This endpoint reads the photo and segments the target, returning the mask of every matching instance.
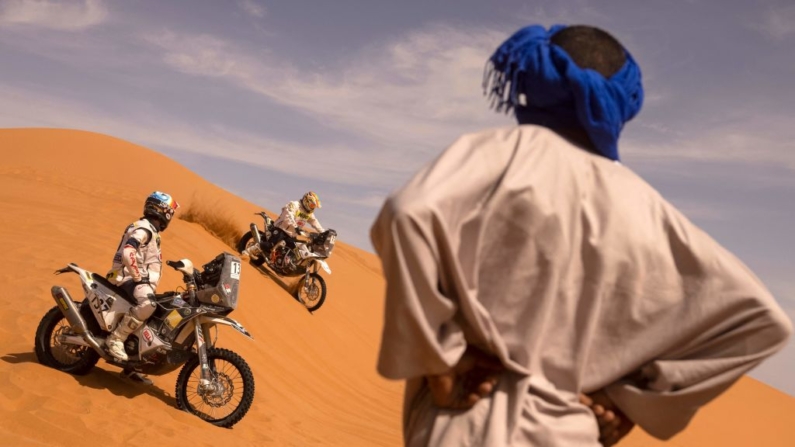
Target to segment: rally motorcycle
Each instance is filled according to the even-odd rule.
[[[71,374],[86,375],[101,358],[109,363],[140,374],[163,375],[182,367],[176,382],[176,407],[187,411],[216,426],[231,427],[242,419],[252,404],[255,388],[252,372],[245,360],[234,352],[215,345],[218,325],[229,326],[252,339],[246,328],[227,316],[236,308],[241,267],[240,258],[224,252],[197,271],[189,260],[167,261],[167,265],[182,273],[186,289],[155,295],[156,309],[153,315],[127,338],[124,345],[130,360],[122,361],[110,355],[105,347],[105,339],[131,307],[138,303],[123,290],[112,284],[103,277],[72,263],[54,273],[59,274],[71,272],[80,276],[85,297],[81,303],[73,301],[65,287],[52,286],[51,293],[57,305],[47,312],[36,329],[35,353],[40,363]],[[213,327],[216,338],[211,337]]]
[[[330,256],[335,244],[337,234],[335,230],[330,229],[320,233],[313,233],[305,234],[309,241],[297,240],[295,249],[290,249],[283,244],[277,245],[270,257],[265,252],[252,256],[250,262],[258,267],[264,264],[279,276],[288,277],[304,276],[296,288],[295,297],[305,305],[310,312],[319,309],[325,301],[327,289],[324,279],[318,273],[321,268],[330,275],[331,271],[325,259]],[[239,253],[253,245],[262,246],[263,241],[268,241],[274,229],[274,221],[264,212],[254,213],[261,216],[264,220],[264,230],[259,230],[254,223],[250,224],[250,231],[244,234],[239,241],[236,247]]]

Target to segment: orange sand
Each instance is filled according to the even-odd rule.
[[[239,307],[232,315],[254,335],[253,343],[229,328],[220,328],[219,345],[240,353],[252,368],[256,382],[256,396],[250,412],[232,430],[217,428],[175,408],[174,389],[177,372],[154,378],[154,387],[129,383],[117,376],[118,369],[101,361],[90,374],[78,378],[38,364],[32,350],[36,324],[54,303],[48,290],[55,284],[66,286],[76,300],[81,300],[79,281],[75,275],[53,276],[52,272],[70,262],[104,274],[125,226],[140,215],[142,199],[153,190],[169,191],[183,206],[209,206],[230,219],[243,233],[260,208],[210,183],[170,159],[152,151],[111,137],[80,131],[41,129],[0,129],[0,282],[4,285],[0,300],[0,403],[0,444],[12,446],[43,445],[84,446],[132,445],[253,446],[400,446],[402,384],[384,380],[374,372],[383,310],[383,280],[376,256],[340,242],[329,261],[333,274],[325,276],[330,291],[324,307],[311,315],[278,284],[246,264],[242,271]],[[795,446],[795,399],[747,377],[701,413],[687,431],[665,444],[635,430],[621,446]],[[164,259],[188,258],[200,266],[230,248],[196,224],[177,219],[163,235]],[[159,292],[181,284],[180,275],[167,268]],[[131,177],[119,161],[130,160],[141,166]]]

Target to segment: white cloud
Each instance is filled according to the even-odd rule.
[[[777,40],[781,40],[795,34],[795,5],[790,4],[777,8],[771,8],[766,10],[760,22],[752,24],[751,27],[770,39]]]
[[[266,12],[265,7],[258,3],[253,0],[239,0],[238,3],[239,7],[245,11],[249,15],[257,18],[261,18],[265,16]]]
[[[330,196],[339,204],[343,204],[359,206],[376,209],[383,205],[385,197],[379,194],[369,194],[358,198],[350,197],[340,194],[335,194]]]
[[[388,155],[375,161],[344,145],[332,143],[322,147],[301,145],[243,132],[217,125],[208,127],[186,121],[178,117],[157,113],[150,110],[129,116],[109,113],[83,104],[45,95],[34,91],[0,85],[0,127],[44,127],[71,128],[107,134],[152,148],[170,148],[215,157],[221,157],[295,176],[305,176],[313,180],[335,182],[341,184],[377,186],[385,187],[392,185],[401,178],[392,167],[396,159]],[[310,169],[297,170],[306,160],[322,160],[321,169]]]
[[[260,94],[315,117],[324,124],[369,138],[379,148],[397,148],[410,153],[438,151],[462,132],[477,130],[486,125],[506,123],[505,119],[487,111],[487,103],[480,93],[483,68],[487,56],[505,36],[487,29],[465,30],[439,26],[408,34],[399,40],[376,45],[364,50],[351,60],[337,66],[323,68],[323,72],[305,72],[269,53],[257,54],[249,53],[228,42],[204,35],[182,35],[167,33],[144,39],[162,49],[162,60],[174,69],[189,74],[222,78],[237,86]]]
[[[227,55],[229,50],[226,42],[208,35],[197,35],[188,40],[169,32],[165,32],[158,35],[146,36],[145,41],[165,49],[170,49],[163,54],[163,60],[166,64],[179,71],[187,74],[211,77],[219,77],[234,76],[239,73],[241,69],[246,70],[235,58]]]
[[[166,33],[148,40],[161,48],[163,61],[174,69],[189,74],[223,79],[241,88],[253,91],[308,114],[325,124],[371,140],[367,147],[347,148],[345,159],[370,158],[369,153],[377,151],[383,164],[372,169],[390,168],[395,175],[406,177],[460,134],[513,121],[487,110],[487,103],[480,93],[482,71],[486,57],[506,35],[486,29],[464,31],[444,26],[436,26],[408,34],[394,41],[377,44],[363,50],[343,65],[323,67],[323,72],[304,72],[269,53],[261,54],[248,53],[228,42],[213,37]],[[736,111],[719,123],[712,123],[688,132],[672,129],[660,123],[641,122],[647,140],[658,141],[662,133],[666,142],[640,143],[627,140],[622,146],[623,154],[635,160],[672,162],[695,160],[778,165],[795,171],[795,130],[787,116],[773,113],[763,117],[755,111]]]
[[[789,116],[772,114],[765,116],[758,116],[741,121],[734,121],[716,125],[711,123],[704,126],[709,129],[697,129],[686,134],[681,132],[671,132],[667,141],[659,143],[640,143],[636,141],[626,140],[622,146],[622,153],[636,160],[670,162],[695,160],[728,163],[761,164],[781,167],[795,171],[795,129]]]
[[[0,4],[0,24],[7,25],[26,25],[64,31],[72,31],[81,30],[98,24],[104,21],[108,14],[105,4],[100,0],[66,1],[32,0],[3,0]]]

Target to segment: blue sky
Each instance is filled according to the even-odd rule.
[[[613,1],[399,1],[137,0],[0,0],[0,127],[67,127],[107,133],[165,153],[218,185],[273,211],[310,189],[317,191],[324,205],[317,215],[326,226],[337,229],[342,240],[371,251],[367,231],[385,196],[461,134],[513,122],[510,118],[489,111],[480,87],[484,63],[495,47],[515,30],[527,24],[582,23],[602,27],[618,37],[642,67],[646,98],[644,109],[625,128],[620,145],[623,162],[646,179],[695,222],[746,262],[765,282],[791,317],[795,317],[795,206],[795,87],[795,4],[790,0],[701,0],[659,2]],[[791,345],[751,375],[795,396],[795,346]]]

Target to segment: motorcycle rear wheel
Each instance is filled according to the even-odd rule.
[[[76,375],[85,375],[96,365],[100,357],[98,353],[89,347],[76,345],[62,344],[58,341],[58,336],[63,334],[74,335],[68,322],[56,305],[47,312],[40,322],[36,332],[35,341],[35,354],[40,363],[61,371]],[[89,330],[93,333],[95,328],[89,326]],[[91,323],[86,320],[87,326]]]
[[[238,252],[243,253],[241,252],[256,243],[253,239],[251,232],[246,232],[241,238],[238,242],[236,248]],[[254,265],[258,267],[265,263],[265,258],[261,256],[256,257],[251,257],[250,262]],[[260,233],[260,237],[264,239],[264,234]]]
[[[207,392],[200,389],[201,368],[198,356],[194,354],[185,364],[179,374],[176,385],[176,390],[177,407],[197,416],[210,423],[220,427],[229,428],[241,420],[249,410],[254,398],[255,386],[252,371],[244,359],[237,354],[229,350],[220,348],[209,348],[207,352],[208,360],[213,378],[212,385],[216,388]]]
[[[325,301],[327,288],[324,280],[318,273],[310,273],[309,278],[309,284],[306,284],[306,280],[303,276],[297,285],[295,295],[307,308],[311,312],[320,308]]]

